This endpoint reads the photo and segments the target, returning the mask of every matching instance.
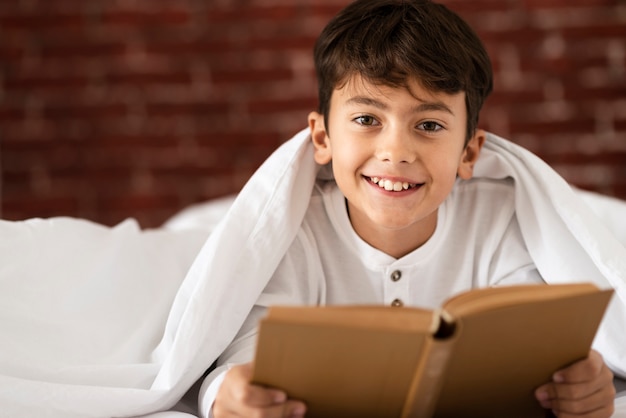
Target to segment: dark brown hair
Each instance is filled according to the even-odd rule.
[[[315,45],[314,56],[319,92],[319,112],[328,120],[331,96],[334,89],[341,87],[353,74],[359,74],[370,82],[395,87],[407,87],[409,78],[416,78],[426,88],[432,91],[454,94],[462,91],[466,93],[467,122],[466,139],[470,138],[476,130],[480,109],[493,87],[493,77],[490,59],[480,39],[464,20],[444,6],[427,0],[357,0],[345,8],[329,22],[322,32]]]

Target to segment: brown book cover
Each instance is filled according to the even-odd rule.
[[[253,383],[284,389],[290,397],[307,403],[307,417],[392,417],[471,416],[544,417],[545,413],[534,399],[534,388],[550,380],[553,372],[586,356],[613,291],[601,290],[591,284],[568,284],[564,285],[525,285],[476,289],[451,298],[438,310],[376,306],[293,306],[271,307],[260,325],[254,364]]]

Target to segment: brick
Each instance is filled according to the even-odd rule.
[[[617,6],[619,0],[523,0],[522,3],[526,8],[531,9],[568,9],[582,7],[591,7],[595,6],[608,7],[612,7]]]
[[[296,18],[299,14],[298,8],[294,5],[282,4],[284,5],[273,5],[265,7],[256,6],[240,8],[225,8],[213,7],[208,10],[206,18],[208,23],[217,22],[226,22],[230,23],[245,22],[264,20],[287,20]]]
[[[19,120],[25,118],[25,112],[23,108],[19,107],[8,106],[4,106],[0,105],[0,123],[7,121]]]
[[[191,81],[191,75],[188,73],[176,71],[168,72],[156,72],[131,71],[123,73],[117,72],[111,72],[105,75],[100,79],[108,84],[122,84],[131,85],[135,87],[142,87],[154,85],[160,85],[160,86],[173,84],[188,85]]]
[[[595,120],[591,118],[579,118],[559,120],[541,120],[531,117],[522,118],[519,117],[515,118],[511,118],[511,124],[510,128],[512,132],[519,133],[527,133],[531,132],[535,135],[543,136],[548,135],[565,134],[569,132],[579,134],[587,132],[592,133],[595,129]]]
[[[532,12],[530,22],[533,27],[539,28],[545,30],[553,30],[557,29],[563,31],[564,36],[568,37],[581,32],[588,35],[599,36],[605,36],[608,32],[614,35],[620,32],[618,28],[622,25],[617,18],[617,10],[608,7],[602,8],[590,8],[545,9]]]
[[[569,27],[562,29],[562,34],[573,42],[579,39],[615,39],[623,41],[626,29],[624,27],[624,23],[612,20],[607,15],[607,18],[600,17],[599,19],[591,24],[586,24],[585,26],[577,27]]]
[[[95,41],[91,42],[79,41],[72,41],[63,43],[42,45],[40,49],[40,56],[44,59],[53,57],[57,59],[61,58],[82,57],[110,57],[123,55],[126,51],[126,45],[118,41]]]
[[[75,118],[98,118],[121,117],[126,115],[128,110],[126,104],[82,105],[79,106],[67,104],[60,104],[58,105],[51,105],[44,107],[43,112],[44,117],[56,120]]]
[[[79,75],[72,75],[56,77],[44,76],[45,75],[35,76],[19,76],[7,79],[4,84],[4,89],[9,92],[15,90],[19,91],[30,90],[53,89],[61,90],[81,88],[87,87],[89,83],[88,77]]]
[[[151,11],[129,10],[119,10],[117,11],[109,11],[102,13],[99,17],[99,23],[106,26],[119,25],[127,25],[131,26],[142,25],[184,25],[190,23],[192,18],[188,10],[163,10]]]
[[[306,111],[315,109],[317,105],[317,99],[313,97],[308,98],[296,98],[284,100],[264,100],[250,101],[248,104],[249,111],[257,114],[262,113],[262,114],[269,113],[277,113],[296,110],[302,110]]]
[[[5,30],[11,30],[15,29],[26,30],[30,30],[37,27],[39,30],[60,29],[80,29],[85,27],[86,23],[83,14],[36,14],[24,14],[0,15],[0,26]]]
[[[479,10],[481,12],[498,10],[501,11],[509,11],[516,2],[509,0],[473,0],[469,2],[465,0],[441,0],[440,2],[452,10],[463,16],[475,13]]]
[[[239,83],[244,82],[248,83],[253,82],[268,82],[289,79],[293,76],[291,69],[271,69],[269,70],[241,71],[228,71],[213,73],[211,76],[211,80],[215,83]]]
[[[2,219],[13,220],[21,220],[36,217],[40,217],[44,218],[56,216],[77,216],[80,214],[78,210],[78,204],[74,196],[60,196],[58,197],[35,197],[7,198],[3,199],[2,212]]]

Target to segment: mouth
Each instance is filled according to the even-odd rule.
[[[376,185],[382,189],[389,191],[399,192],[419,187],[423,184],[416,183],[412,183],[400,181],[395,181],[378,177],[365,177],[369,182]]]

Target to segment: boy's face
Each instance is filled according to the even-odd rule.
[[[466,121],[465,96],[463,92],[452,95],[431,92],[425,89],[415,80],[409,82],[409,89],[375,85],[355,75],[347,83],[333,92],[331,99],[327,133],[322,115],[312,112],[309,119],[315,150],[316,163],[325,164],[332,161],[335,180],[347,199],[350,218],[354,229],[367,243],[398,258],[423,244],[432,234],[436,226],[438,208],[453,188],[457,175],[465,180],[471,178],[474,164],[479,154],[485,135],[483,131],[478,131],[465,147]]]

